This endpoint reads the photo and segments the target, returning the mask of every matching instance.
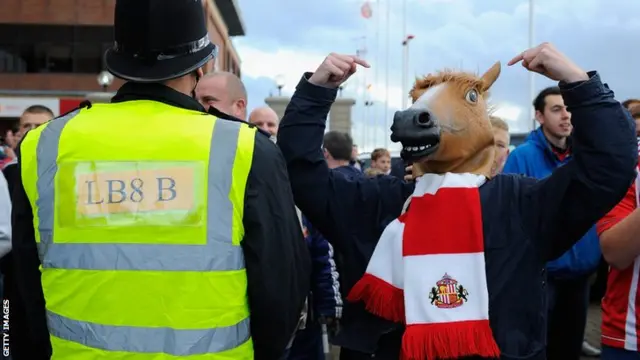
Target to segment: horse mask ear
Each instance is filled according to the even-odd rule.
[[[501,66],[500,62],[496,62],[492,67],[483,74],[481,78],[482,80],[482,90],[483,92],[488,90],[493,84],[496,81],[500,74],[501,70]]]

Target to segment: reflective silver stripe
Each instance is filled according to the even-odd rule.
[[[59,338],[75,342],[82,338],[82,344],[92,348],[110,351],[123,351],[141,353],[162,353],[177,356],[184,356],[222,352],[237,347],[249,340],[249,320],[245,319],[234,326],[203,330],[178,330],[167,328],[145,328],[126,326],[108,326],[87,322],[78,322],[48,311],[47,318],[51,334]]]
[[[45,256],[52,244],[55,200],[54,197],[54,182],[57,171],[57,161],[60,137],[63,129],[69,121],[78,114],[81,110],[76,110],[60,118],[52,120],[43,130],[40,135],[36,150],[37,176],[36,184],[38,195],[36,202],[39,225],[40,242],[38,245],[38,251],[40,259],[44,268]]]
[[[39,227],[40,237],[39,252],[43,268],[110,270],[209,271],[239,270],[244,268],[244,259],[241,247],[232,245],[233,205],[229,197],[232,183],[232,173],[241,123],[221,120],[216,121],[211,142],[208,171],[207,232],[207,244],[202,246],[189,245],[89,243],[81,244],[53,243],[53,219],[55,199],[54,180],[58,169],[57,164],[58,149],[60,137],[65,126],[79,111],[53,121],[42,131],[37,147],[37,156],[38,178],[37,182]]]

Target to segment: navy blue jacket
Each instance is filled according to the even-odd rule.
[[[484,230],[486,270],[489,295],[490,324],[504,359],[545,359],[546,319],[545,263],[562,255],[599,219],[621,200],[635,177],[637,151],[634,122],[594,72],[588,81],[571,84],[560,84],[564,100],[573,115],[574,133],[574,158],[543,181],[515,175],[501,175],[485,183],[480,189]],[[336,96],[336,90],[314,86],[306,81],[310,74],[305,74],[290,102],[280,125],[278,143],[287,162],[295,200],[298,206],[344,257],[346,266],[340,269],[345,294],[363,274],[384,227],[400,214],[404,202],[411,195],[414,185],[390,176],[371,178],[338,176],[328,169],[321,150],[327,115]],[[336,344],[350,349],[371,353],[376,351],[378,343],[396,334],[401,326],[376,317],[366,312],[361,304],[346,303]]]
[[[503,170],[505,174],[511,173],[524,175],[540,179],[547,177],[559,167],[564,165],[571,159],[571,155],[562,160],[554,153],[543,132],[542,127],[530,133],[525,142],[516,148],[509,156]],[[596,270],[602,257],[598,236],[594,225],[571,249],[558,258],[547,263],[548,276],[556,278],[572,278],[589,274]]]

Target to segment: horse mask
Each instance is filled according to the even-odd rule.
[[[488,90],[499,76],[501,68],[499,61],[480,77],[466,72],[443,71],[417,80],[410,93],[413,103],[410,108],[395,113],[392,128],[391,140],[402,144],[401,158],[414,162],[414,175],[419,176],[428,173],[444,174],[448,172],[455,173],[471,173],[490,177],[495,157],[494,139],[490,123],[487,104]]]

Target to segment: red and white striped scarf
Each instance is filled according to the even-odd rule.
[[[488,358],[499,358],[500,351],[493,337],[489,322],[488,306],[489,302],[485,266],[483,229],[479,189],[486,179],[481,175],[448,173],[444,175],[428,174],[418,178],[408,210],[386,227],[369,262],[366,273],[352,289],[348,297],[349,301],[364,301],[367,310],[385,319],[406,324],[406,329],[402,341],[402,359],[456,359],[468,356],[480,356]]]

